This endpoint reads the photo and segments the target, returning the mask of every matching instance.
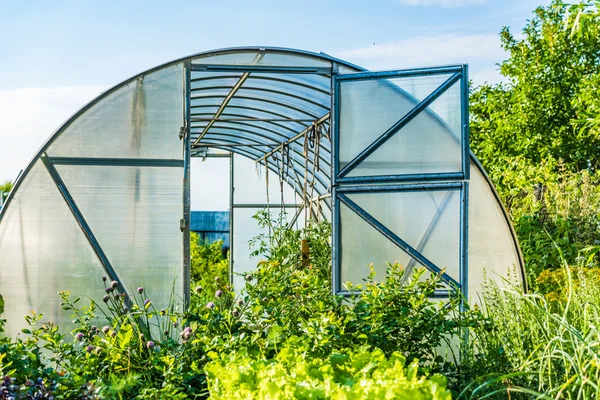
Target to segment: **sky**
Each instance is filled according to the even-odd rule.
[[[103,91],[140,72],[177,58],[212,49],[239,46],[279,46],[326,53],[373,70],[395,69],[456,63],[468,63],[471,77],[476,84],[500,81],[497,65],[507,56],[500,47],[499,32],[503,26],[509,26],[514,33],[519,33],[537,6],[548,4],[550,0],[368,0],[246,1],[221,0],[171,1],[136,0],[126,1],[18,1],[0,0],[0,183],[15,178],[51,134],[71,115]]]

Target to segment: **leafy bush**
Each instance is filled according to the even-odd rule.
[[[293,341],[280,350],[273,360],[257,359],[246,354],[234,353],[217,358],[206,366],[211,397],[217,399],[245,398],[260,399],[326,399],[330,398],[343,399],[378,399],[389,398],[450,400],[451,396],[450,391],[445,388],[446,382],[444,377],[437,375],[428,378],[419,373],[419,367],[416,361],[406,366],[404,357],[398,353],[394,353],[388,358],[379,350],[370,351],[360,350],[346,354],[333,354],[323,358],[308,357],[300,347]]]
[[[208,288],[214,288],[215,277],[217,277],[224,282],[229,280],[229,265],[228,258],[223,256],[223,241],[219,240],[212,243],[203,243],[198,234],[191,232],[190,238],[191,276],[193,284]]]

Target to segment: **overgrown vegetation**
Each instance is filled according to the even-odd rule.
[[[463,328],[479,324],[480,313],[457,313],[459,298],[453,298],[445,305],[429,298],[441,286],[438,275],[422,281],[418,273],[404,285],[400,284],[404,271],[399,265],[390,265],[386,276],[379,285],[369,282],[355,288],[358,293],[348,302],[330,293],[330,227],[326,223],[316,224],[302,232],[287,229],[264,212],[256,216],[262,225],[271,227],[271,233],[257,238],[265,256],[255,272],[246,276],[246,290],[237,295],[229,289],[228,282],[213,274],[214,290],[198,286],[194,289],[191,307],[184,315],[174,307],[157,311],[141,287],[131,299],[134,305],[128,311],[124,294],[117,292],[116,283],[106,281],[105,303],[78,308],[79,301],[62,292],[63,308],[73,314],[76,327],[71,338],[61,335],[56,326],[39,315],[28,316],[29,327],[17,339],[0,338],[0,375],[4,376],[6,394],[25,396],[30,390],[46,397],[81,398],[173,399],[214,397],[227,398],[240,391],[252,398],[289,398],[292,394],[317,398],[355,398],[408,395],[424,399],[448,399],[450,392],[441,371],[458,371],[451,357],[445,361],[449,347],[443,345],[462,335]],[[309,265],[303,264],[299,236],[308,238],[311,248]],[[279,382],[283,391],[275,396],[273,382]],[[456,388],[455,372],[450,385]],[[261,381],[268,374],[272,382]]]
[[[471,146],[492,178],[514,221],[526,262],[530,287],[537,288],[536,278],[545,269],[559,269],[562,263],[554,242],[558,244],[569,264],[577,264],[585,249],[598,243],[600,228],[598,213],[600,206],[598,168],[600,164],[600,41],[600,15],[597,1],[585,0],[572,5],[555,0],[548,7],[539,7],[519,38],[506,27],[501,33],[501,42],[510,57],[499,65],[506,82],[493,85],[484,85],[473,89],[471,93]],[[597,267],[597,259],[590,259],[590,266]]]

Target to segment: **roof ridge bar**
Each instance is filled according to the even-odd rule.
[[[248,78],[250,74],[249,72],[245,72],[238,81],[232,88],[223,101],[216,113],[214,117],[218,118],[224,110],[229,102],[235,94],[243,84]],[[198,143],[204,136],[210,128],[211,128],[215,121],[211,120],[207,125],[203,131],[195,141],[194,140],[193,146],[198,144]]]

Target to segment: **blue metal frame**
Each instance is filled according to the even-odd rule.
[[[183,123],[184,134],[183,143],[183,216],[184,221],[183,238],[183,288],[184,308],[187,309],[190,304],[191,298],[190,290],[191,288],[191,236],[191,188],[190,184],[191,162],[191,135],[190,112],[191,82],[190,84],[191,73],[190,62],[186,61],[184,65],[184,100]]]
[[[340,210],[342,204],[347,207],[384,236],[412,257],[416,261],[435,273],[441,273],[441,278],[450,286],[460,290],[462,296],[461,311],[468,298],[468,184],[470,164],[468,109],[468,70],[466,65],[431,68],[423,68],[401,71],[367,72],[339,75],[334,71],[332,75],[332,120],[331,124],[332,140],[332,217],[333,231],[332,244],[333,274],[333,293],[347,295],[352,294],[341,287],[341,245],[341,234],[342,224]],[[354,168],[405,126],[411,120],[421,113],[428,112],[428,106],[460,79],[461,89],[461,145],[462,171],[452,172],[366,176],[345,176]],[[352,193],[378,193],[412,191],[440,191],[456,190],[460,193],[459,258],[459,280],[450,277],[421,253],[419,249],[414,248],[359,206],[346,195]],[[414,107],[341,169],[339,164],[340,136],[339,120],[340,112],[340,82],[348,82],[370,80],[382,80],[400,77],[437,75],[440,74],[453,74],[422,101],[415,101]],[[449,297],[449,290],[438,290],[433,297]]]
[[[418,115],[423,111],[455,83],[462,77],[461,72],[455,73],[405,115],[373,142],[362,151],[352,160],[341,169],[339,173],[339,178],[342,178],[391,138]],[[370,78],[354,79],[338,79],[338,81],[348,81],[365,80]],[[377,77],[377,73],[370,73],[371,79],[382,79]],[[399,71],[396,76],[401,78],[408,75]],[[339,97],[339,85],[338,90],[335,95]],[[397,180],[401,179],[402,175],[398,175]],[[464,163],[463,165],[463,175],[464,173]]]

